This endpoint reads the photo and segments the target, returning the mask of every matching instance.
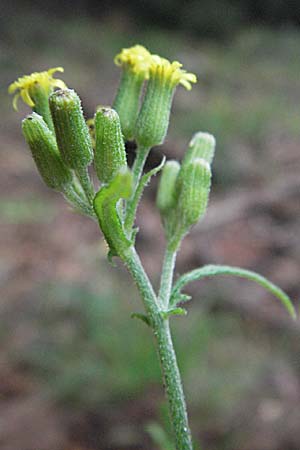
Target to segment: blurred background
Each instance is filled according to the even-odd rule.
[[[62,79],[82,97],[86,117],[91,117],[97,104],[111,104],[118,84],[119,70],[113,63],[113,57],[120,49],[140,42],[154,53],[183,62],[185,68],[197,74],[199,81],[190,94],[180,87],[176,93],[168,138],[163,146],[153,150],[147,167],[155,166],[164,153],[169,158],[181,158],[193,133],[199,130],[213,133],[217,140],[213,186],[209,210],[205,218],[185,240],[178,258],[177,275],[206,263],[239,265],[260,272],[281,286],[293,299],[298,310],[300,291],[300,201],[300,58],[300,3],[281,0],[121,1],[82,0],[41,2],[5,1],[1,3],[0,24],[0,108],[1,114],[0,265],[1,275],[0,326],[0,446],[2,450],[148,450],[172,448],[160,432],[169,433],[168,419],[152,337],[143,323],[130,318],[130,314],[142,310],[135,287],[121,264],[111,268],[106,258],[107,249],[95,223],[71,212],[61,196],[47,189],[41,181],[22,137],[20,123],[29,110],[19,102],[19,113],[14,112],[6,87],[21,75],[58,66],[66,68]],[[260,288],[246,281],[215,278],[193,284],[187,291],[193,295],[186,317],[173,319],[173,329],[195,440],[208,450],[300,450],[300,322],[293,323],[278,302]],[[147,189],[138,214],[139,231],[137,245],[146,268],[157,286],[164,243],[159,216],[154,206],[157,178]],[[132,146],[128,146],[129,160],[133,154]]]

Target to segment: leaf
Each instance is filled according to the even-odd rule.
[[[174,445],[166,432],[162,427],[161,425],[155,422],[149,422],[146,426],[146,430],[152,439],[155,444],[157,445],[160,450],[174,450]]]
[[[134,223],[137,208],[144,190],[147,185],[150,181],[151,177],[157,174],[163,167],[165,163],[166,158],[164,155],[160,164],[142,176],[139,182],[133,197],[128,203],[127,213],[125,221],[125,229],[130,231]]]
[[[187,311],[183,308],[178,307],[176,308],[172,308],[168,310],[164,311],[160,311],[160,313],[163,318],[163,319],[167,319],[171,316],[174,315],[186,315],[187,313]]]
[[[270,292],[281,301],[293,319],[296,319],[296,312],[291,300],[285,292],[264,277],[255,272],[236,267],[216,265],[209,265],[196,269],[185,274],[178,279],[173,288],[170,303],[171,306],[176,306],[181,300],[181,292],[182,288],[192,281],[198,280],[206,277],[218,275],[231,275],[247,279],[255,282],[263,287]]]
[[[117,205],[120,199],[126,199],[130,197],[132,188],[132,176],[130,171],[127,169],[119,172],[108,185],[103,186],[96,195],[94,201],[94,209],[98,218],[99,224],[100,227],[110,248],[109,255],[110,258],[114,256],[121,256],[124,250],[132,245],[132,241],[128,239],[125,233],[123,224],[117,210]]]
[[[139,313],[132,313],[131,316],[131,318],[136,318],[141,320],[150,327],[151,327],[151,324],[149,318],[145,314]]]

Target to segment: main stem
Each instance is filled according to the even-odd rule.
[[[141,296],[153,330],[156,339],[157,349],[163,376],[166,395],[168,400],[170,413],[177,450],[193,450],[191,435],[189,427],[186,406],[181,379],[169,326],[169,320],[162,318],[158,301],[148,277],[134,248],[130,247],[122,257],[137,286]]]
[[[158,298],[161,305],[163,305],[165,309],[168,309],[172,286],[174,270],[175,266],[177,251],[174,251],[167,248],[165,253],[162,270],[161,280]]]

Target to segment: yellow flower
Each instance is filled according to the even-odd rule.
[[[144,47],[140,45],[136,45],[129,48],[122,49],[120,53],[115,56],[114,61],[117,66],[126,67],[136,74],[142,75],[145,79],[149,79],[149,70],[151,63],[151,55],[149,51]]]
[[[35,72],[30,75],[26,75],[19,78],[9,86],[8,91],[11,94],[15,93],[13,100],[13,106],[16,111],[17,109],[17,103],[20,96],[26,104],[32,107],[35,105],[34,101],[31,95],[30,90],[37,85],[41,86],[45,90],[48,96],[50,91],[51,87],[58,87],[62,89],[66,88],[65,84],[62,80],[53,78],[53,74],[56,72],[62,72],[65,70],[61,67],[57,67],[41,72]]]
[[[152,55],[150,69],[150,76],[157,77],[161,78],[162,83],[167,82],[173,87],[179,84],[183,85],[187,90],[191,90],[192,86],[191,83],[196,83],[197,79],[195,74],[189,73],[185,70],[181,69],[182,64],[177,61],[172,62],[172,63],[168,60],[157,55]]]

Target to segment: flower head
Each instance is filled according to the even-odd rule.
[[[9,86],[8,91],[11,94],[15,93],[13,100],[13,106],[16,111],[18,99],[21,95],[21,97],[25,103],[31,107],[35,106],[35,103],[32,97],[30,90],[38,85],[43,89],[49,94],[51,87],[58,87],[62,89],[66,88],[65,84],[62,80],[53,78],[53,74],[56,72],[62,72],[65,70],[61,67],[57,67],[41,72],[35,72],[30,75],[26,75],[19,78]]]
[[[143,78],[148,79],[149,77],[149,70],[151,63],[151,55],[149,51],[144,47],[140,45],[136,45],[129,48],[124,48],[120,53],[115,56],[114,61],[117,66],[125,67],[129,69],[136,74],[139,74],[143,76]]]
[[[188,90],[192,89],[191,83],[196,83],[197,79],[195,74],[189,73],[181,68],[182,64],[177,61],[172,62],[172,63],[168,60],[157,55],[152,55],[151,60],[150,71],[150,75],[160,77],[162,82],[166,82],[170,83],[173,88],[179,84],[184,86]]]

